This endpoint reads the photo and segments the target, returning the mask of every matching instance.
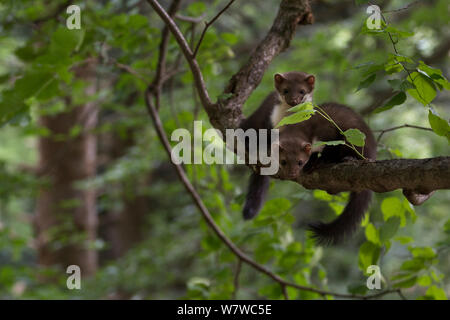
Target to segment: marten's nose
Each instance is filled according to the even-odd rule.
[[[304,97],[300,96],[298,97],[297,97],[291,100],[291,103],[288,103],[292,106],[295,106],[301,103],[301,102],[303,98]]]
[[[295,179],[297,177],[297,173],[295,172],[289,172],[286,178],[289,179]]]

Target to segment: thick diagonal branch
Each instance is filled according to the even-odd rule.
[[[213,124],[217,124],[217,129],[222,130],[222,128],[233,128],[237,127],[241,118],[241,107],[255,89],[260,83],[265,71],[274,58],[280,53],[290,46],[290,42],[294,35],[298,24],[311,24],[313,19],[308,0],[282,0],[279,10],[270,30],[266,36],[252,53],[248,61],[231,79],[224,93],[231,93],[232,97],[221,103],[219,107],[223,113],[225,112],[227,116],[222,119],[214,119]]]

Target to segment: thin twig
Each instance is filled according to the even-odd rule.
[[[234,284],[234,289],[232,294],[232,298],[233,300],[236,299],[236,296],[239,289],[239,278],[241,270],[242,265],[242,261],[243,260],[239,259],[238,260],[235,273],[233,284]]]
[[[402,291],[400,290],[402,289],[398,289],[397,292],[397,293],[400,297],[402,300],[408,300],[404,295]]]
[[[135,76],[146,83],[148,82],[148,79],[147,79],[131,67],[127,65],[120,63],[114,59],[111,59],[111,60],[118,68],[123,70]]]
[[[153,81],[151,85],[155,94],[155,99],[156,107],[159,111],[160,105],[160,93],[163,81],[163,74],[165,74],[166,63],[167,49],[169,41],[170,35],[170,31],[168,25],[166,24],[163,29],[161,33],[161,41],[159,45],[159,55],[157,65],[156,74]],[[181,0],[173,0],[169,8],[167,13],[169,17],[173,17],[178,10],[180,6]]]
[[[209,27],[226,11],[232,4],[235,0],[231,0],[210,22],[205,21],[205,26],[202,32],[199,40],[197,44],[193,53],[193,58],[195,58],[205,35]]]
[[[191,69],[198,92],[203,105],[206,109],[211,108],[214,106],[210,98],[199,66],[197,61],[193,57],[192,52],[184,36],[181,32],[176,24],[166,11],[161,6],[156,0],[147,0],[147,1],[164,21],[174,36],[178,43],[180,48],[188,63]]]
[[[384,13],[394,13],[406,10],[420,2],[420,0],[415,0],[417,1],[414,1],[410,3],[404,7],[397,9],[390,10],[381,12]]]
[[[185,22],[194,23],[192,24],[197,24],[201,22],[202,22],[206,15],[204,14],[199,17],[195,17],[185,16],[178,14],[174,17],[178,20]]]
[[[380,132],[380,134],[377,139],[377,143],[378,143],[383,135],[388,132],[403,128],[413,128],[422,130],[433,131],[431,128],[424,127],[420,126],[405,124],[403,125],[402,125],[386,129],[378,130],[372,130],[375,132]]]
[[[287,286],[283,284],[281,284],[282,292],[285,299],[285,300],[289,300],[289,294],[288,296]]]
[[[331,117],[319,106],[317,105],[315,107],[318,109],[318,113],[324,118],[335,126],[344,138],[345,138],[345,135],[343,131]],[[366,159],[362,153],[358,151],[354,145],[350,142],[344,144],[356,152],[362,159]]]

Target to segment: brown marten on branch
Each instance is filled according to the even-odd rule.
[[[279,148],[280,169],[278,175],[286,179],[294,179],[303,172],[310,172],[322,164],[342,162],[352,158],[357,159],[362,159],[354,150],[345,145],[328,145],[315,150],[313,144],[318,141],[346,140],[337,127],[317,112],[309,119],[296,124],[281,126],[279,142],[275,142]],[[250,117],[243,121],[241,128],[246,129],[273,129],[279,121],[288,114],[288,109],[299,104],[312,100],[315,80],[314,76],[301,72],[288,72],[281,74],[276,74],[274,78],[276,91],[270,93],[260,106]],[[336,244],[356,229],[362,220],[371,200],[372,193],[369,189],[359,192],[351,192],[349,201],[344,210],[334,221],[327,223],[318,222],[310,224],[309,228],[313,233],[313,237],[321,244]],[[374,160],[376,156],[376,144],[373,134],[370,129],[361,117],[349,107],[335,103],[326,103],[319,106],[339,127],[343,131],[353,128],[358,129],[366,135],[364,148],[355,147],[365,158]],[[250,219],[257,215],[263,204],[265,196],[269,186],[269,177],[253,172],[250,179],[243,215],[245,219]]]

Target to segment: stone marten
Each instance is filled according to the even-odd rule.
[[[338,129],[329,121],[316,112],[307,120],[297,124],[281,126],[280,131],[280,137],[278,142],[280,166],[278,175],[287,179],[294,179],[303,172],[308,172],[325,163],[336,163],[344,161],[350,158],[360,159],[359,155],[346,145],[326,146],[318,150],[314,150],[313,144],[317,141],[345,140]],[[303,72],[290,72],[274,75],[275,87],[276,91],[269,94],[258,109],[242,123],[241,128],[246,129],[269,129],[274,128],[282,118],[288,114],[288,109],[303,102],[311,101],[315,82],[314,76]],[[309,225],[315,239],[321,244],[335,244],[342,240],[346,235],[350,235],[359,225],[369,205],[372,193],[369,189],[359,192],[351,192],[349,201],[342,214],[330,223],[317,222]],[[353,128],[358,129],[366,135],[364,148],[356,147],[358,151],[367,159],[376,159],[376,144],[373,134],[370,129],[361,117],[349,107],[335,103],[325,103],[319,106],[324,111],[332,118],[342,131]],[[257,215],[263,204],[269,185],[269,177],[253,172],[250,179],[243,215],[245,219],[250,219]]]

